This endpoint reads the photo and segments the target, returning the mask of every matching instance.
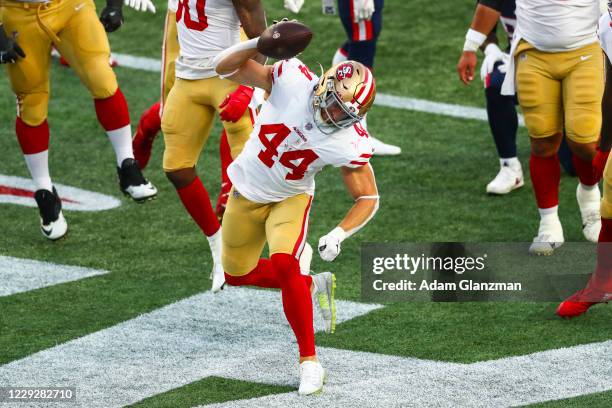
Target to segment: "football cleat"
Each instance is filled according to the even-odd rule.
[[[599,188],[596,184],[591,191],[582,188],[581,184],[578,184],[576,192],[577,201],[579,205],[582,221],[582,226],[583,234],[588,241],[593,242],[598,242],[599,235],[601,228],[600,205],[601,197]]]
[[[541,219],[538,234],[534,239],[529,249],[529,253],[533,255],[545,256],[552,255],[555,249],[559,248],[564,242],[564,238],[562,226],[559,219],[556,217],[546,217]]]
[[[61,201],[54,186],[52,192],[44,189],[38,190],[33,194],[40,212],[41,231],[45,237],[51,240],[56,240],[61,238],[67,233],[67,223],[61,211],[62,206]]]
[[[123,160],[120,168],[117,168],[120,188],[125,195],[130,197],[138,203],[153,199],[157,193],[157,189],[148,181],[143,176],[137,161],[132,158],[127,158]]]
[[[323,386],[327,379],[327,372],[318,361],[305,361],[300,364],[299,369],[300,383],[298,391],[298,395],[307,395],[318,394],[322,392]]]
[[[401,147],[385,143],[378,139],[373,137],[370,134],[370,139],[374,152],[373,154],[379,156],[386,156],[397,155],[401,154]]]
[[[612,294],[603,294],[597,297],[602,299],[599,301],[593,301],[595,296],[587,294],[587,290],[585,289],[577,292],[560,303],[556,311],[557,315],[563,318],[570,318],[577,317],[587,312],[590,307],[600,303],[606,303],[610,300],[612,300]],[[590,300],[588,302],[584,299]]]
[[[324,272],[313,276],[312,277],[314,288],[312,295],[318,305],[320,314],[324,321],[325,331],[327,333],[334,333],[336,324],[336,313],[335,296],[336,280],[335,275],[330,272]]]
[[[302,275],[309,275],[311,271],[311,267],[310,269],[313,254],[313,250],[311,246],[306,242],[303,250],[299,260],[300,271]]]
[[[224,288],[225,284],[225,276],[223,266],[219,263],[215,263],[213,267],[212,273],[212,285],[211,289],[213,293],[217,293]]]
[[[502,159],[501,162],[500,170],[496,176],[486,187],[486,191],[488,194],[503,195],[510,193],[510,192],[523,186],[524,182],[523,174],[521,166],[517,159],[518,166],[513,165]]]

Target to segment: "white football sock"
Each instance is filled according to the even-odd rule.
[[[36,190],[44,189],[52,192],[52,185],[49,172],[48,163],[48,149],[42,152],[34,154],[28,154],[24,155],[26,163],[36,187]]]
[[[522,169],[521,164],[517,157],[512,157],[510,158],[500,158],[500,166],[503,167],[507,166],[511,168],[513,170],[518,171]]]
[[[556,206],[544,209],[540,208],[538,210],[542,220],[547,219],[554,219],[554,218],[558,219],[558,205]]]
[[[107,134],[110,140],[116,155],[117,165],[119,168],[123,161],[127,158],[134,158],[132,147],[132,139],[131,126],[129,125],[124,126],[124,127],[110,131],[107,131]]]
[[[340,48],[338,48],[335,53],[332,61],[332,65],[338,64],[338,63],[342,62],[347,61],[347,56],[342,53],[342,49]]]
[[[207,237],[208,242],[210,247],[213,260],[216,264],[221,264],[221,255],[222,243],[221,228],[220,228],[216,233],[212,235]]]

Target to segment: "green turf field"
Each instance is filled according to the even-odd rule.
[[[70,229],[66,238],[52,244],[39,233],[36,209],[0,203],[0,255],[108,270],[109,274],[0,298],[0,367],[37,352],[119,324],[140,315],[208,290],[211,261],[206,240],[186,213],[161,168],[163,145],[160,137],[145,175],[160,189],[158,199],[140,206],[123,198],[121,207],[103,212],[65,212]],[[314,256],[314,271],[332,270],[338,277],[338,298],[360,302],[360,242],[425,242],[440,241],[529,242],[537,231],[538,217],[530,184],[506,197],[491,197],[484,194],[486,184],[497,171],[498,162],[486,122],[376,106],[367,120],[371,134],[403,148],[401,157],[372,159],[381,196],[380,210],[368,227],[344,243],[341,257],[331,265]],[[399,303],[389,305],[339,325],[335,335],[317,334],[317,345],[330,348],[466,364],[603,341],[612,340],[612,308],[600,305],[578,320],[563,321],[554,317],[555,303]],[[454,68],[473,7],[473,0],[454,0],[451,4],[421,0],[389,0],[385,6],[384,22],[376,62],[377,92],[483,108],[483,90],[479,79],[469,88],[459,84]],[[55,182],[120,197],[111,146],[97,122],[90,97],[73,72],[52,61],[52,94],[49,112],[51,132],[50,158],[51,174]],[[291,392],[293,387],[210,376],[140,401],[139,407],[185,407]],[[125,10],[125,25],[110,37],[113,52],[159,59],[165,6],[158,1],[156,16]],[[309,241],[312,246],[343,217],[351,202],[335,169],[327,169],[317,178],[317,194],[312,207]],[[301,58],[316,72],[319,63],[326,67],[345,36],[337,17],[322,16],[319,1],[307,1],[299,18],[312,28],[316,36]],[[14,132],[14,101],[5,73],[0,78],[0,174],[29,177]],[[122,67],[115,69],[122,89],[128,101],[133,122],[158,98],[159,74]],[[564,175],[561,182],[560,213],[567,241],[583,241],[575,194],[576,180]],[[217,121],[199,163],[199,174],[214,198],[219,188],[218,135],[221,127]],[[612,406],[612,392],[607,392],[547,403],[542,406]],[[269,21],[287,15],[280,0],[265,0]],[[525,128],[519,130],[519,155],[526,171],[528,167],[528,142]]]

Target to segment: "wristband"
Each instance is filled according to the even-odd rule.
[[[485,41],[487,37],[486,35],[479,32],[470,28],[467,32],[465,38],[465,42],[463,47],[463,51],[467,51],[476,52],[479,48]]]

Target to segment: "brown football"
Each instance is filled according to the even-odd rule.
[[[281,21],[267,28],[260,37],[257,44],[258,51],[265,56],[276,59],[288,59],[294,57],[303,51],[309,44],[313,36],[313,32],[304,24],[294,21]]]

